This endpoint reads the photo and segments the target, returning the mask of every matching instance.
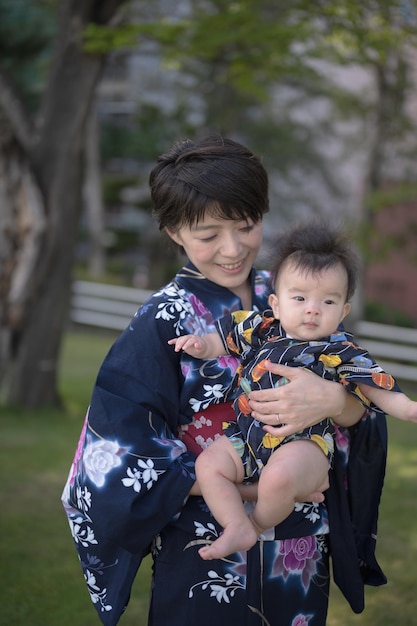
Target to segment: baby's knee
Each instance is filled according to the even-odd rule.
[[[267,491],[282,492],[289,494],[295,490],[295,477],[289,472],[288,472],[284,466],[277,466],[269,468],[266,466],[261,474],[259,484],[259,489]]]
[[[211,456],[212,456],[210,452],[209,453],[209,448],[207,448],[197,457],[195,463],[195,467],[197,475],[197,477],[199,473],[207,472],[208,467],[209,469],[212,463]]]

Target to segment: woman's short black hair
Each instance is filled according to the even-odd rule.
[[[155,166],[151,172],[149,180],[153,205],[153,213],[159,224],[160,231],[166,228],[175,231],[183,226],[193,226],[208,212],[215,217],[233,220],[249,220],[256,223],[260,221],[269,208],[268,177],[261,160],[247,148],[232,140],[216,135],[199,140],[187,140],[176,143],[172,148],[159,157]]]

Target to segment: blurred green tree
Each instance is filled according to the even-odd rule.
[[[166,16],[166,4],[139,0],[132,4],[137,18],[118,22],[114,19],[127,0],[68,0],[35,2],[31,0],[0,1],[0,45],[6,46],[0,60],[0,373],[7,402],[30,407],[57,403],[57,362],[69,301],[71,272],[78,229],[84,127],[95,89],[107,54],[114,49],[126,49],[146,39],[158,42],[166,63],[193,76],[206,102],[206,127],[243,135],[256,115],[251,106],[270,97],[272,88],[295,87],[306,98],[326,96],[350,113],[353,106],[365,116],[376,107],[339,88],[334,80],[329,81],[322,67],[356,63],[373,68],[382,75],[392,69],[392,58],[405,61],[405,46],[415,43],[416,15],[413,0],[342,0],[338,2],[298,0],[289,3],[282,0],[197,0],[190,4],[191,13]],[[292,135],[291,153],[300,161],[307,158],[309,144],[305,133]],[[279,150],[279,138],[267,132],[268,120],[264,120],[263,141],[275,147],[277,157],[289,148],[288,129],[283,126],[283,150]],[[391,120],[400,120],[398,102],[392,99]],[[53,15],[43,22],[42,16],[51,9]],[[393,89],[397,97],[403,98],[403,91]],[[49,36],[55,31],[54,46]],[[379,160],[383,151],[375,150]],[[380,165],[370,170],[382,171]]]

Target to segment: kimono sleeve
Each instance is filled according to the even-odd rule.
[[[333,565],[332,569],[334,580],[355,613],[361,613],[364,608],[364,585],[380,586],[386,584],[387,580],[376,559],[376,543],[379,507],[385,475],[387,451],[387,429],[385,417],[368,410],[357,426],[352,428],[347,438],[348,450],[342,448],[337,437],[333,467],[329,473],[330,487],[325,493],[330,525],[330,546]],[[348,452],[347,465],[344,456]]]
[[[180,374],[179,356],[166,341],[175,335],[181,316],[181,305],[177,303],[171,315],[161,316],[158,300],[154,298],[137,314],[132,322],[111,348],[100,369],[77,450],[63,495],[63,500],[74,541],[92,600],[104,625],[116,624],[129,599],[130,591],[137,569],[153,538],[179,513],[195,479],[194,457],[176,435],[179,414]]]
[[[401,388],[391,374],[387,373],[376,363],[372,357],[366,350],[351,343],[351,350],[350,360],[337,368],[338,377],[340,382],[345,386],[346,390],[360,400],[366,408],[370,408],[384,414],[381,410],[368,400],[368,398],[363,394],[358,385],[360,384],[395,392],[401,392]]]

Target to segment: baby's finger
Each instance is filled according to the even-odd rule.
[[[187,336],[182,336],[180,337],[168,340],[168,344],[170,345],[174,345],[176,353],[185,348],[184,347],[189,340]]]
[[[188,348],[200,349],[201,347],[201,342],[200,342],[194,337],[189,336],[191,337],[188,337],[183,341],[181,345],[184,350]]]

